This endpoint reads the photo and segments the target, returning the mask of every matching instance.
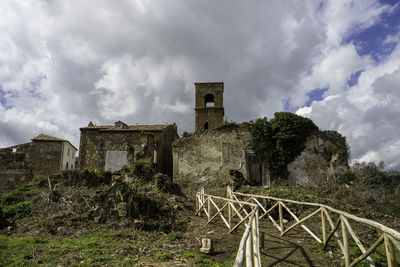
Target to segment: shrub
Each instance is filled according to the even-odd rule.
[[[37,175],[33,177],[31,181],[32,183],[37,184],[41,182],[45,177],[41,175]]]
[[[176,232],[170,232],[167,236],[167,240],[172,241],[179,240],[177,239],[182,239],[184,237],[184,233],[183,232],[179,232],[180,231]]]
[[[313,132],[318,130],[318,128],[311,120],[289,112],[276,112],[273,119],[268,122],[266,118],[261,118],[250,122],[249,126],[249,130],[252,136],[252,146],[254,151],[263,158],[266,167],[270,172],[272,176],[276,177],[287,178],[288,174],[287,165],[293,161],[303,150],[306,139]]]
[[[30,215],[32,210],[32,200],[28,200],[30,201],[25,201],[21,202],[11,205],[7,206],[3,208],[4,216],[7,218],[13,218],[17,219],[25,217]]]

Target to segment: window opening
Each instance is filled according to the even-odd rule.
[[[12,148],[12,152],[14,153],[17,152],[17,148]]]
[[[207,121],[204,125],[204,130],[208,130],[208,126],[209,128],[208,123]]]
[[[211,94],[206,94],[205,97],[205,103],[206,107],[214,107],[214,96]]]
[[[44,155],[43,154],[43,147],[40,147],[40,156]]]
[[[68,161],[66,164],[66,168],[68,171]]]

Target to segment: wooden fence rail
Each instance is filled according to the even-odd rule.
[[[350,266],[354,266],[366,258],[371,267],[375,265],[370,255],[375,251],[380,244],[384,243],[385,247],[385,251],[388,267],[396,266],[395,247],[400,252],[400,233],[375,221],[359,217],[333,208],[322,204],[307,202],[303,202],[266,196],[247,194],[232,191],[228,185],[227,192],[227,197],[239,203],[247,202],[257,205],[262,214],[259,217],[259,219],[267,217],[280,232],[281,236],[284,235],[296,227],[300,226],[318,242],[323,244],[325,249],[334,236],[343,254],[346,267]],[[349,220],[357,222],[369,227],[373,227],[380,234],[376,241],[367,249],[365,247],[351,225]],[[316,207],[316,210],[300,219],[295,214],[288,206],[288,204],[294,204],[302,206]],[[320,217],[322,237],[321,238],[305,225],[305,222],[318,215]],[[351,237],[362,253],[363,254],[352,260],[349,251],[349,241]],[[284,209],[296,221],[285,229],[283,217]],[[278,208],[279,219],[278,223],[272,216],[271,213]],[[268,201],[271,207],[267,209],[262,203]],[[335,224],[332,218],[338,216]],[[331,229],[328,233],[327,221]],[[245,210],[245,205],[242,203],[242,209]],[[341,228],[341,233],[338,232]]]
[[[196,193],[196,215],[201,215],[202,211],[207,217],[207,224],[213,221],[217,218],[221,219],[229,230],[229,233],[237,229],[240,225],[244,225],[246,227],[240,243],[234,266],[242,266],[245,258],[246,258],[246,266],[250,267],[251,266],[257,267],[261,266],[261,260],[259,246],[259,235],[258,220],[259,208],[257,204],[237,200],[210,195],[204,193],[204,187]]]

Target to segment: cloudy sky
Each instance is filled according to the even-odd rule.
[[[26,142],[41,132],[70,140],[75,146],[79,146],[79,129],[92,121],[97,124],[108,124],[120,120],[130,124],[176,122],[180,132],[194,130],[194,82],[223,81],[225,85],[224,100],[226,119],[240,122],[266,116],[271,118],[276,111],[290,111],[310,118],[322,129],[336,130],[346,136],[351,146],[352,160],[385,161],[387,168],[400,168],[400,7],[397,1],[361,0],[304,1],[296,0],[247,1],[235,0],[218,1],[176,0],[92,0],[30,0],[0,0],[0,147]]]

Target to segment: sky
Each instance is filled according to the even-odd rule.
[[[0,0],[0,148],[26,142],[41,133],[67,139],[79,148],[80,127],[85,127],[91,121],[98,125],[111,124],[120,119],[129,124],[177,123],[179,133],[194,131],[194,82],[224,81],[225,120],[241,122],[261,117],[272,118],[275,112],[288,111],[311,118],[321,130],[336,130],[345,136],[351,148],[352,161],[384,161],[388,169],[400,169],[400,5],[398,1],[360,0],[305,1],[295,0],[247,1],[235,0],[205,1],[189,0],[107,0],[45,0],[17,1]]]

